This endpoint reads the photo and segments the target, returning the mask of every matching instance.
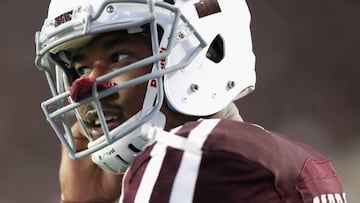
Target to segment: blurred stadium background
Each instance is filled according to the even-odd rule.
[[[269,0],[265,1],[255,0],[248,0],[253,19],[252,24],[254,50],[257,56],[257,91],[237,103],[245,120],[259,124],[268,129],[296,137],[314,146],[331,158],[340,174],[350,202],[360,202],[360,77],[360,1],[356,0]],[[0,104],[2,115],[0,119],[0,203],[42,202],[47,203],[59,202],[60,193],[58,183],[58,165],[60,157],[60,145],[41,112],[40,102],[51,95],[43,73],[37,71],[34,65],[35,48],[34,43],[34,33],[41,28],[49,1],[43,0],[18,2],[9,0],[1,0],[0,5],[0,15],[1,29],[0,34],[1,46],[0,63],[1,61],[0,88],[2,94]],[[236,27],[236,19],[231,22]]]

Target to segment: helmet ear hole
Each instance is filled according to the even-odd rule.
[[[212,61],[216,63],[219,63],[224,57],[224,42],[222,36],[218,34],[213,40],[210,45],[208,50],[206,54],[206,57]]]

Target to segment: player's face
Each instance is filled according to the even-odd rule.
[[[125,32],[113,32],[98,37],[85,46],[76,51],[73,57],[73,63],[74,67],[79,74],[81,78],[96,78],[103,75],[145,58],[151,55],[151,43],[149,38],[141,34],[134,34],[130,35]],[[143,83],[127,89],[122,90],[101,100],[102,108],[107,121],[109,130],[113,129],[128,119],[141,109],[147,83]],[[79,112],[87,127],[89,132],[94,137],[100,137],[103,133],[94,104],[90,103],[78,108]],[[119,84],[141,75],[148,73],[151,69],[151,64],[149,66],[134,70],[124,74],[114,77],[108,82]]]

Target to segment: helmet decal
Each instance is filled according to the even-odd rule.
[[[218,0],[202,0],[195,4],[195,5],[197,12],[200,18],[210,15],[220,12],[221,12],[220,6],[219,5]]]
[[[65,13],[60,15],[61,16],[55,17],[55,25],[53,26],[57,27],[64,23],[68,22],[68,21],[72,20],[72,16],[73,12],[72,10],[70,11],[69,11]]]

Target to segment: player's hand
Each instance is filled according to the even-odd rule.
[[[111,174],[103,170],[91,161],[91,157],[89,156],[76,160],[70,158],[66,149],[62,146],[62,155],[59,174],[61,191],[62,191],[62,200],[65,202],[73,202],[82,203],[99,202],[113,203],[120,196],[121,188],[122,175]],[[82,134],[79,125],[75,124],[72,128],[72,131],[76,139],[76,143],[77,149],[86,148],[88,143],[87,139]]]

